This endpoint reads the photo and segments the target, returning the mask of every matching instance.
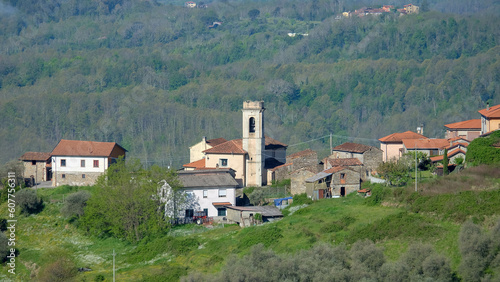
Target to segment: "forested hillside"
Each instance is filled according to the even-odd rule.
[[[500,4],[495,1],[420,1],[412,3],[423,6],[421,14],[400,16],[393,12],[384,15],[335,19],[343,12],[366,6],[378,7],[383,4],[393,4],[399,9],[408,1],[278,1],[231,1],[205,2],[209,8],[185,8],[182,1],[76,0],[23,1],[1,0],[0,7],[0,145],[0,163],[17,158],[27,151],[51,151],[60,138],[118,142],[129,150],[129,155],[150,163],[181,165],[189,160],[188,147],[199,141],[202,136],[232,138],[241,136],[241,107],[244,100],[263,99],[266,103],[266,130],[268,135],[292,146],[333,133],[338,143],[346,141],[345,135],[374,146],[377,138],[398,131],[414,130],[423,122],[428,137],[444,137],[444,124],[479,117],[477,110],[500,102]],[[289,148],[292,152],[308,145],[320,150],[327,148],[327,138]],[[208,28],[215,21],[223,22],[217,28]]]

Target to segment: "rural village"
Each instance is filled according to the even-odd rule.
[[[430,138],[425,136],[423,125],[418,127],[416,132],[410,131],[390,134],[379,139],[380,148],[362,144],[347,142],[332,148],[329,157],[319,159],[317,152],[309,149],[287,155],[287,145],[266,135],[265,130],[265,109],[263,101],[244,101],[242,111],[242,139],[227,140],[222,137],[210,139],[204,136],[200,141],[189,148],[190,161],[177,171],[178,177],[189,200],[184,206],[177,207],[176,218],[186,219],[209,218],[216,222],[238,223],[242,227],[255,224],[254,215],[261,214],[263,222],[282,218],[279,208],[286,204],[293,198],[271,199],[274,205],[264,206],[251,206],[244,200],[243,187],[261,187],[270,185],[275,182],[290,179],[289,196],[305,193],[313,200],[328,198],[339,198],[351,193],[358,193],[365,197],[370,195],[370,189],[361,189],[361,183],[368,181],[377,183],[386,182],[377,174],[377,169],[381,163],[398,161],[404,154],[417,152],[425,154],[436,167],[435,173],[443,175],[443,160],[445,151],[449,160],[448,171],[454,171],[456,158],[464,161],[468,146],[472,140],[490,135],[494,131],[500,129],[500,105],[488,106],[478,111],[478,118],[444,125],[446,129],[445,138]],[[95,184],[98,177],[121,157],[125,158],[127,150],[115,142],[105,142],[82,140],[61,140],[51,152],[27,152],[18,159],[23,162],[25,182],[27,186],[46,185],[41,187],[68,185],[78,186]]]

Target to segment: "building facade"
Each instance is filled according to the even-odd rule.
[[[51,156],[50,158],[51,153],[45,152],[27,152],[22,155],[20,159],[23,163],[24,172],[23,173],[23,178],[32,178],[37,183],[44,181],[50,181],[52,177],[51,160]]]
[[[114,142],[100,142],[72,140],[61,140],[51,153],[52,157],[52,169],[53,175],[52,182],[52,186],[69,185],[81,186],[86,185],[94,185],[98,177],[104,173],[111,164],[121,157],[125,157],[127,150]]]

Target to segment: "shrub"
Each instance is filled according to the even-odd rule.
[[[8,245],[8,239],[6,235],[2,232],[0,232],[0,262],[2,262],[9,253],[10,248]]]
[[[60,281],[62,282],[67,281],[71,281],[77,274],[77,269],[73,261],[66,257],[62,257],[45,267],[40,274],[39,281],[45,281],[56,282]]]
[[[15,193],[15,197],[16,203],[19,208],[20,212],[23,214],[29,214],[36,213],[40,212],[43,208],[43,200],[37,196],[36,191],[29,189],[23,189]]]
[[[303,193],[301,194],[297,194],[293,196],[293,206],[306,204],[308,205],[313,203],[313,201],[306,195],[308,194]]]
[[[87,191],[84,190],[71,194],[67,197],[61,210],[61,213],[66,217],[79,217],[83,215],[87,200],[90,198],[90,193]]]

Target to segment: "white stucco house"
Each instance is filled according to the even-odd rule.
[[[102,142],[71,140],[66,140],[62,139],[53,150],[51,154],[52,171],[53,175],[52,180],[52,186],[69,185],[81,186],[86,185],[93,185],[99,176],[103,174],[111,164],[115,162],[120,157],[125,157],[127,150],[114,142]]]

